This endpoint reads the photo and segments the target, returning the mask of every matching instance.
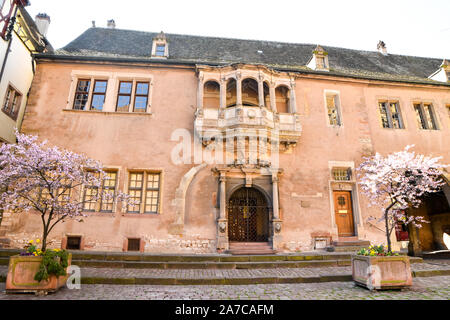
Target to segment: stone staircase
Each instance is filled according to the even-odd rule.
[[[338,281],[351,281],[351,256],[355,253],[349,252],[309,252],[292,254],[252,255],[211,254],[205,255],[188,255],[137,253],[72,251],[72,265],[81,268],[81,284],[156,285],[235,285],[279,283],[316,283]],[[421,258],[410,257],[415,276],[427,276],[450,275],[450,265],[446,267],[439,266],[432,270],[421,270],[425,264]],[[0,249],[0,282],[5,282],[7,276],[9,257],[20,252],[16,249]]]
[[[274,254],[277,252],[272,249],[271,245],[267,242],[229,242],[229,248],[228,253],[235,255],[267,255]]]
[[[293,254],[251,255],[232,255],[226,254],[204,255],[168,255],[140,253],[100,252],[72,251],[72,264],[84,268],[137,269],[267,269],[290,268],[336,267],[351,266],[351,257],[353,253],[349,252],[309,252]],[[9,262],[9,257],[18,254],[20,250],[6,249],[0,250],[0,265],[7,266]],[[412,263],[423,262],[421,258],[410,257]]]

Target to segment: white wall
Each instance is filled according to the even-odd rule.
[[[16,126],[20,128],[27,101],[27,95],[30,88],[33,77],[32,60],[30,52],[26,48],[16,34],[13,33],[10,51],[0,84],[0,138],[9,142],[15,142],[14,129]],[[22,94],[20,110],[18,116],[17,121],[15,121],[8,116],[1,110],[4,105],[5,97],[9,83]],[[8,43],[0,38],[0,69],[2,65]]]

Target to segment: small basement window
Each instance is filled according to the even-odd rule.
[[[67,239],[66,249],[73,250],[80,250],[81,248],[81,236],[68,236]]]
[[[129,238],[128,241],[127,251],[140,251],[140,239],[133,239]]]

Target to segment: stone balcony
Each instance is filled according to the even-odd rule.
[[[276,113],[264,107],[248,106],[233,106],[226,108],[211,108],[197,109],[195,116],[194,127],[196,135],[201,138],[204,145],[218,137],[227,138],[236,137],[240,136],[251,137],[261,136],[266,134],[270,142],[278,136],[279,143],[285,147],[291,147],[296,145],[301,135],[302,129],[300,122],[300,115],[291,113]]]

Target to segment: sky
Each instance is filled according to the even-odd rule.
[[[450,59],[450,0],[333,0],[308,1],[300,0],[178,0],[31,0],[31,5],[27,9],[33,18],[38,13],[46,13],[52,18],[47,37],[55,48],[61,48],[77,37],[95,22],[97,27],[106,27],[107,20],[114,19],[117,28],[144,31],[233,38],[277,41],[282,42],[316,44],[361,50],[376,51],[376,46],[379,40],[385,41],[388,53],[396,54]]]

